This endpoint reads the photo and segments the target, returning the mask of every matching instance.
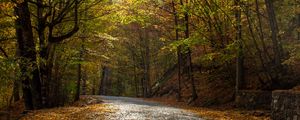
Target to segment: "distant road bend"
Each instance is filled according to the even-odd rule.
[[[154,102],[145,101],[140,99],[135,98],[123,97],[103,96],[100,97],[104,100],[104,104],[107,104],[116,109],[117,109],[116,113],[114,113],[107,115],[107,119],[112,120],[205,120],[200,118],[200,117],[193,113],[182,109],[168,106],[164,105]]]

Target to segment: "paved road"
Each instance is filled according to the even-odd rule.
[[[117,109],[117,112],[110,115],[108,115],[108,119],[117,120],[203,120],[193,113],[186,111],[182,109],[163,105],[155,102],[150,102],[135,98],[123,97],[103,96],[100,97],[104,100],[105,104],[108,104],[115,109]]]

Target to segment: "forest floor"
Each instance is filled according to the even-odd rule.
[[[271,120],[269,111],[265,110],[248,110],[239,108],[235,108],[234,105],[229,103],[229,104],[220,105],[208,107],[197,107],[188,105],[184,102],[179,102],[166,98],[148,98],[143,100],[150,101],[159,102],[159,103],[184,109],[188,111],[190,111],[200,116],[202,116],[202,118],[210,120]]]
[[[18,119],[25,120],[106,120],[104,119],[113,120],[127,119],[142,120],[162,120],[171,119],[204,120],[208,119],[217,120],[268,120],[270,119],[267,112],[258,110],[252,111],[239,109],[226,106],[212,107],[208,108],[198,107],[192,107],[187,105],[182,102],[178,102],[166,99],[158,98],[152,98],[148,99],[124,97],[102,96],[82,96],[81,101],[77,102],[72,105],[65,107],[38,110],[36,111],[31,111],[25,115],[19,117]]]
[[[198,115],[190,111],[185,110],[180,108],[169,106],[156,102],[146,101],[142,99],[136,98],[124,97],[102,96],[84,96],[85,99],[88,98],[88,100],[82,100],[69,107],[54,108],[50,109],[45,109],[34,111],[32,111],[20,118],[22,120],[107,120],[123,120],[127,119],[136,120],[168,120],[172,119],[177,120],[177,119],[184,120],[202,120]],[[100,100],[102,102],[96,102]]]
[[[69,106],[56,108],[38,110],[29,112],[29,113],[23,116],[21,116],[20,120],[102,120],[106,118],[111,114],[114,114],[116,110],[108,105],[103,103],[102,98],[99,97],[101,96],[81,96],[81,100]]]

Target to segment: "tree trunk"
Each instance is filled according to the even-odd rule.
[[[181,47],[183,46],[178,46],[177,49],[177,56],[178,68],[177,66],[178,71],[177,76],[178,86],[177,101],[181,101],[181,72],[182,58]],[[178,26],[179,28],[178,19],[178,15],[174,1],[175,0],[172,0],[173,12],[174,17],[175,31],[176,37],[175,35],[175,40],[178,41],[179,39],[179,33]]]
[[[139,34],[140,40],[141,54],[142,60],[143,76],[141,80],[142,87],[143,93],[143,97],[150,97],[151,95],[150,77],[150,45],[149,47],[150,42],[148,36],[148,32],[146,28],[143,28],[139,31],[141,31]]]
[[[13,92],[13,96],[14,102],[16,102],[20,100],[19,88],[20,86],[19,81],[15,80],[14,83]]]
[[[102,76],[100,84],[99,94],[102,95],[107,95],[108,83],[109,69],[107,66],[103,66],[102,69]]]
[[[82,81],[82,95],[86,95],[87,93],[87,88],[86,90],[87,86],[86,79],[87,81],[87,75],[85,71],[83,72]]]
[[[237,58],[236,65],[236,75],[235,92],[236,95],[239,90],[240,90],[242,85],[243,85],[244,79],[244,70],[243,66],[244,62],[243,49],[242,40],[241,36],[242,37],[241,15],[241,11],[239,7],[240,7],[240,0],[235,0],[234,3],[235,1],[236,10],[235,14],[236,20],[236,40],[238,44]]]
[[[298,28],[300,28],[300,14],[296,15],[298,16]],[[300,31],[298,29],[297,36],[298,40],[300,40]]]
[[[53,36],[53,32],[55,25],[59,25],[52,20],[51,19],[49,24],[46,23],[49,22],[47,18],[48,18],[53,14],[55,13],[45,13],[45,7],[43,1],[44,0],[37,0],[36,3],[37,11],[36,9],[37,15],[37,33],[39,42],[39,46],[40,52],[38,53],[40,58],[42,61],[36,62],[40,64],[39,65],[40,70],[39,71],[39,79],[41,88],[40,93],[42,97],[41,98],[41,102],[43,107],[52,107],[57,103],[53,103],[53,96],[56,96],[56,91],[53,87],[57,84],[55,80],[54,81],[52,80],[53,60],[53,56],[55,52],[55,44],[60,42],[70,37],[76,33],[79,29],[78,24],[78,7],[79,1],[77,0],[73,3],[72,2],[73,5],[70,10],[69,12],[70,14],[73,8],[74,10],[74,26],[72,30],[60,36]],[[46,39],[46,34],[48,35],[47,38],[49,39]],[[48,28],[46,33],[46,28]],[[61,14],[63,13],[58,13]]]
[[[136,58],[136,57],[133,53],[132,58],[133,56],[133,66],[134,64],[133,68],[134,80],[135,91],[136,97],[139,97],[139,89],[138,82],[139,84],[137,77],[137,68],[136,61],[137,63]]]
[[[191,82],[192,88],[192,97],[189,102],[191,102],[195,100],[195,98],[196,100],[198,96],[196,92],[196,88],[193,74],[193,68],[192,59],[192,55],[191,57],[192,52],[190,47],[188,47],[188,52],[186,56],[187,57],[186,61],[188,66],[188,78]],[[184,14],[185,34],[185,39],[188,39],[190,37],[189,28],[189,17],[188,12],[187,10]],[[184,6],[183,0],[180,0],[182,6]],[[187,0],[185,4],[187,4],[185,5],[189,4]]]
[[[271,28],[272,36],[271,34],[272,38],[273,50],[274,55],[275,67],[279,69],[281,68],[281,63],[282,51],[281,51],[282,49],[281,42],[278,36],[279,31],[276,18],[273,2],[272,0],[265,0],[266,7],[268,15],[270,28]]]
[[[75,97],[75,101],[78,101],[80,98],[80,89],[82,77],[82,76],[81,72],[82,74],[81,69],[81,65],[79,62],[77,72],[78,72],[77,75],[78,75],[77,82],[76,92]]]
[[[87,76],[85,71],[84,70],[80,72],[84,73],[82,75],[82,94],[85,95],[86,95],[86,86],[87,86],[86,82],[87,78],[86,79]],[[81,52],[81,58],[79,58],[83,60],[84,59],[83,56],[85,53],[84,41],[82,38]]]
[[[265,39],[262,25],[262,20],[259,10],[259,4],[258,0],[255,0],[256,13],[258,20],[258,24],[259,24],[258,26],[260,39],[262,44],[264,55],[267,60],[266,61],[270,60],[271,58],[268,52],[267,47],[265,43]]]
[[[96,86],[96,81],[97,80],[93,79],[93,83],[91,84],[93,84],[92,91],[92,95],[96,95],[96,88],[95,90]]]
[[[19,48],[21,61],[20,63],[21,77],[23,93],[23,96],[25,104],[25,109],[27,110],[31,110],[35,108],[39,109],[39,108],[43,107],[41,105],[41,86],[37,64],[36,57],[35,42],[34,44],[33,34],[31,26],[30,12],[29,11],[28,4],[28,0],[24,0],[16,5],[15,9],[15,13],[18,17],[16,20],[16,33],[18,45],[18,50]]]
[[[144,65],[145,75],[144,73],[145,77],[145,83],[146,97],[149,97],[151,95],[151,91],[150,78],[150,48],[149,44],[150,45],[147,30],[145,30],[145,36],[146,34],[145,41],[145,50],[146,48],[145,55],[145,67]]]
[[[44,9],[42,6],[43,3],[42,0],[37,0],[37,5],[38,3],[37,10],[37,30],[39,43],[40,47],[39,45],[40,52],[39,53],[41,59],[47,61],[48,53],[46,43],[45,35],[46,23],[46,19],[43,18],[43,15]],[[47,102],[48,104],[49,96],[46,96],[49,94],[48,91],[47,87],[45,83],[48,82],[49,82],[48,77],[49,77],[47,73],[47,72],[49,68],[48,68],[46,63],[42,61],[39,61],[40,73],[41,89],[42,103],[45,107]]]
[[[13,90],[13,95],[12,95],[14,102],[16,102],[20,100],[20,85],[21,87],[19,78],[15,77],[14,81]],[[17,48],[16,52],[16,56],[15,54],[16,58],[18,56],[20,56],[20,52]],[[18,72],[18,68],[16,68],[14,72],[15,76]]]

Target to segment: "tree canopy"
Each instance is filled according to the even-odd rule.
[[[27,110],[61,106],[77,101],[80,95],[93,94],[142,97],[165,96],[163,95],[177,96],[173,99],[186,101],[188,103],[208,101],[221,98],[215,92],[222,92],[233,97],[240,90],[264,90],[289,89],[299,85],[300,35],[300,17],[299,0],[200,0],[0,0],[0,107],[7,107],[23,98]],[[210,87],[212,83],[217,83],[218,87]],[[211,96],[204,92],[214,91]],[[233,101],[231,97],[223,101]]]

